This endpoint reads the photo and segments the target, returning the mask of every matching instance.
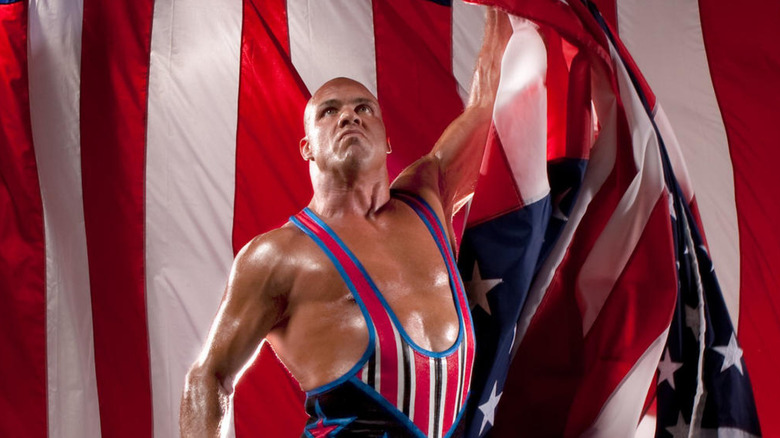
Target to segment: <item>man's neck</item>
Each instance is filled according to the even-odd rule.
[[[326,217],[335,217],[349,215],[357,215],[365,217],[370,217],[380,210],[390,199],[388,172],[384,171],[347,180],[324,174],[312,175],[312,181],[314,192],[309,208],[319,215]]]

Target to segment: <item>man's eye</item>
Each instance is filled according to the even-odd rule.
[[[336,109],[331,107],[324,109],[321,114],[321,116],[332,115],[336,113]]]
[[[356,108],[357,113],[358,112],[371,113],[371,108],[367,105],[361,105]]]

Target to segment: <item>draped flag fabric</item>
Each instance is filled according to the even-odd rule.
[[[515,113],[514,105],[496,104],[494,119],[509,170],[513,172],[518,202],[508,213],[481,207],[488,214],[470,217],[476,226],[467,229],[464,239],[476,253],[474,273],[479,272],[481,280],[497,278],[501,284],[477,297],[488,305],[473,311],[478,334],[484,324],[491,328],[486,336],[498,338],[495,352],[487,350],[488,340],[478,337],[478,358],[490,372],[482,393],[473,394],[470,436],[482,436],[490,429],[495,436],[510,436],[518,430],[533,431],[540,436],[633,436],[666,339],[676,297],[673,244],[658,141],[626,70],[604,36],[576,11],[580,4],[564,7],[553,1],[527,1],[500,5],[537,23],[538,80],[507,100],[547,101],[552,104],[527,126],[514,121],[502,129],[502,119]],[[529,59],[513,59],[512,41],[503,62],[502,81],[512,81],[511,64],[528,71]],[[501,186],[482,189],[481,180],[473,202],[475,210],[484,192],[491,199]],[[534,191],[529,175],[549,181],[554,190]],[[552,125],[544,122],[547,113],[559,113],[563,107],[569,117]],[[512,129],[527,133],[530,128],[541,132],[534,140],[512,138]],[[534,247],[537,257],[522,254],[517,260],[505,253]],[[532,157],[512,158],[514,148],[525,152],[532,147],[539,149]],[[520,213],[534,219],[514,225],[505,217]],[[504,236],[506,230],[525,230],[515,242]],[[546,204],[546,215],[531,213],[541,201]],[[543,85],[562,91],[562,96],[546,93]],[[529,52],[532,45],[524,39],[518,50]],[[505,277],[515,275],[524,280],[503,282]],[[488,176],[503,169],[487,169]],[[464,249],[461,263],[467,263]]]
[[[87,0],[0,0],[0,359],[0,437],[178,437],[178,413],[184,375],[199,352],[217,308],[234,254],[254,235],[278,226],[307,202],[312,192],[298,148],[304,102],[319,85],[336,75],[356,78],[378,96],[394,151],[389,158],[390,177],[430,149],[446,125],[462,111],[482,35],[484,7],[446,0],[137,0],[130,2]],[[492,428],[495,435],[516,436],[519,427],[561,436],[634,429],[641,413],[653,411],[647,376],[656,373],[659,436],[696,417],[706,429],[712,406],[734,403],[734,392],[698,391],[689,407],[669,414],[661,404],[669,389],[705,387],[720,375],[737,382],[749,373],[763,435],[780,436],[780,374],[780,235],[774,225],[780,206],[774,199],[780,150],[772,128],[778,116],[780,57],[777,2],[754,0],[738,5],[725,2],[598,0],[599,8],[631,52],[655,93],[654,118],[648,117],[641,102],[624,97],[635,86],[597,26],[580,24],[587,10],[561,1],[518,0],[499,4],[516,12],[515,68],[508,64],[482,175],[473,203],[459,263],[470,286],[474,318],[522,321],[516,332],[488,334],[483,343],[510,372],[504,383],[482,365],[481,389],[472,392],[470,425],[475,436]],[[694,210],[691,235],[698,211],[725,301],[699,312],[700,328],[729,313],[734,328],[696,339],[675,307],[677,274],[667,191],[652,122],[663,132],[673,127],[676,141],[663,134],[686,201]],[[304,419],[300,390],[265,344],[238,383],[230,420],[235,436],[299,437]],[[677,345],[663,343],[668,334],[696,344],[702,380],[686,384]],[[698,265],[682,263],[680,269],[701,271],[701,295],[709,292],[706,256],[691,236]],[[513,230],[506,247],[490,246],[494,229]],[[526,290],[530,293],[499,298],[496,291]],[[690,181],[679,170],[683,156],[690,172]],[[592,371],[584,377],[571,361]],[[574,300],[548,301],[568,293]],[[550,374],[537,374],[541,362]]]
[[[706,250],[687,202],[696,205],[673,132],[667,129],[664,114],[629,55],[592,4],[575,2],[566,5],[545,1],[496,2],[515,14],[535,20],[536,30],[517,24],[503,61],[502,84],[515,82],[519,77],[532,77],[509,93],[501,86],[494,116],[496,128],[485,173],[475,196],[461,254],[461,269],[471,277],[473,312],[478,335],[477,375],[483,377],[472,386],[483,389],[472,396],[469,436],[511,436],[521,429],[542,436],[634,436],[649,403],[655,403],[654,377],[658,366],[660,388],[657,406],[659,414],[656,436],[685,436],[703,433],[760,436],[751,387],[718,284],[706,261]],[[688,337],[678,316],[668,339],[673,315],[689,314],[684,323],[696,330],[702,343],[678,341]],[[566,90],[565,124],[555,123],[562,109],[559,95],[544,92],[544,83],[551,89]],[[506,191],[515,194],[514,204],[502,201]],[[495,175],[509,173],[501,184]],[[704,281],[693,281],[700,270]],[[590,120],[592,102],[595,127]],[[692,256],[698,249],[700,264]],[[514,115],[527,124],[515,123]],[[492,160],[493,152],[504,159]],[[545,112],[552,120],[544,124]],[[560,155],[562,137],[565,154]]]

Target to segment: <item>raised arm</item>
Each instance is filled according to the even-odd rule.
[[[448,126],[430,152],[401,173],[394,182],[392,187],[414,191],[427,198],[433,196],[440,200],[446,217],[450,217],[474,191],[489,129],[499,80],[501,59],[512,30],[507,15],[494,9],[488,9],[486,15],[485,31],[482,47],[478,56],[472,82],[469,101],[463,113]]]
[[[223,299],[213,324],[206,344],[202,352],[187,374],[180,410],[180,427],[182,437],[216,437],[220,435],[236,375],[252,356],[265,336],[284,315],[288,288],[284,283],[286,277],[279,266],[281,258],[272,256],[278,248],[278,234],[285,230],[277,230],[275,235],[266,235],[256,238],[240,251],[234,262]]]

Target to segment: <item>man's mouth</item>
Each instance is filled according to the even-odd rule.
[[[342,132],[338,135],[338,139],[340,140],[353,135],[359,135],[365,137],[366,137],[366,135],[362,130],[356,129],[349,129]]]

